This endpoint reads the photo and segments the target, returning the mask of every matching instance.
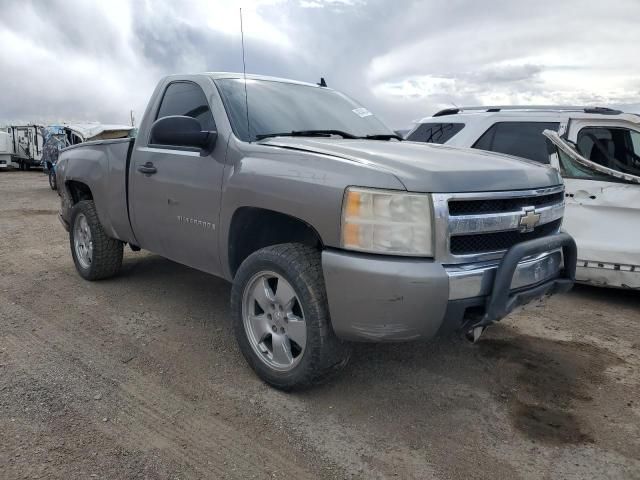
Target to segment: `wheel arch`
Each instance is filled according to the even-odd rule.
[[[90,187],[85,183],[80,181],[74,180],[67,180],[65,183],[65,189],[69,195],[70,203],[70,207],[83,200],[93,200],[93,193]]]
[[[249,255],[262,248],[283,243],[298,243],[322,250],[324,246],[321,236],[313,226],[298,217],[259,207],[239,207],[233,214],[229,230],[227,252],[228,268],[233,278],[241,264]]]

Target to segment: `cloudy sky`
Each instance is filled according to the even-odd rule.
[[[168,73],[242,70],[238,7],[243,7],[247,71],[314,82],[325,76],[329,85],[359,100],[394,128],[403,128],[416,119],[453,105],[504,104],[577,104],[624,105],[629,111],[640,111],[640,67],[637,54],[640,43],[640,0],[517,1],[513,0],[419,0],[261,0],[249,1],[201,0],[93,1],[87,0],[3,0],[0,4],[0,123],[11,121],[97,121],[127,124],[131,108],[139,121],[157,79]]]

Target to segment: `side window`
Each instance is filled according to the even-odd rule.
[[[587,127],[580,130],[577,140],[577,148],[580,154],[590,160],[603,166],[633,175],[640,175],[640,133],[625,128],[607,127]]]
[[[547,140],[541,133],[546,129],[558,131],[559,126],[559,122],[499,122],[491,126],[478,140],[473,146],[474,148],[497,152],[521,157],[536,161],[545,164],[549,164],[549,152]]]
[[[464,123],[421,123],[407,138],[407,140],[421,142],[444,144],[463,129],[465,125]]]
[[[557,149],[559,160],[561,175],[565,178],[576,178],[592,180],[612,181],[614,177],[601,173],[597,172],[578,163],[561,150]]]
[[[640,133],[636,131],[632,131],[630,132],[631,140],[632,142],[635,155],[640,155]]]
[[[208,102],[202,89],[195,83],[182,81],[171,83],[166,89],[159,108],[156,120],[163,117],[176,115],[194,117],[199,121],[203,130],[215,130],[215,123]]]

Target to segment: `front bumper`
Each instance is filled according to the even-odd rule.
[[[511,248],[498,263],[447,267],[433,261],[400,257],[388,257],[326,249],[321,256],[333,329],[340,338],[355,341],[403,341],[433,338],[438,333],[464,328],[483,327],[501,319],[515,308],[537,298],[570,289],[575,279],[576,261],[576,245],[566,232],[518,244]]]

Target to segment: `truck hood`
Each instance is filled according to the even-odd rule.
[[[561,177],[555,169],[531,161],[509,156],[472,149],[405,141],[401,142],[389,141],[328,138],[274,137],[260,142],[260,144],[338,157],[391,173],[397,177],[409,191],[422,192],[469,192],[510,190],[542,188],[562,184]]]

